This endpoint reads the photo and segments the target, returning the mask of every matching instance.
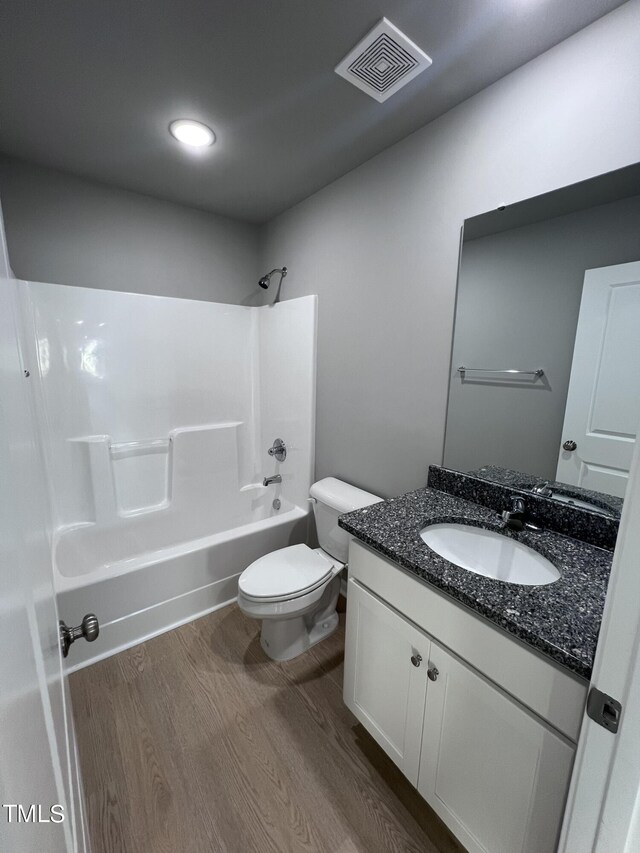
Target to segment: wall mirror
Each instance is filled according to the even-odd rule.
[[[614,514],[620,512],[640,416],[640,164],[465,220],[461,248],[444,456],[444,466],[517,486]]]

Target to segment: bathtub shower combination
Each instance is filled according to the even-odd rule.
[[[51,488],[55,573],[61,618],[72,623],[88,611],[97,613],[102,627],[98,643],[76,645],[69,660],[72,668],[97,660],[235,599],[238,576],[249,563],[272,550],[306,540],[314,441],[315,411],[316,296],[256,308],[26,282],[21,287],[25,340]],[[287,454],[268,454],[276,439],[283,440]],[[276,480],[265,487],[264,478]]]

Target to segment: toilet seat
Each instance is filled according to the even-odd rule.
[[[340,565],[320,549],[314,550],[303,544],[279,549],[260,558],[247,567],[241,575],[239,581],[239,590],[246,599],[257,602],[284,601],[297,598],[313,591],[324,585]]]

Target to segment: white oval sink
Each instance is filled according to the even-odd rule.
[[[447,560],[462,568],[483,576],[511,583],[527,585],[544,585],[560,579],[560,573],[550,561],[529,547],[508,537],[493,531],[468,525],[452,523],[441,523],[428,526],[421,531],[421,537],[428,547]]]

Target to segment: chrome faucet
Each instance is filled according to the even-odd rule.
[[[516,531],[522,531],[525,525],[524,519],[526,507],[524,499],[516,495],[510,496],[511,504],[511,509],[502,512],[502,518],[507,528]]]
[[[282,476],[278,474],[270,476],[263,478],[263,486],[268,486],[274,484],[280,484],[282,481]]]
[[[531,489],[532,493],[545,497],[553,497],[553,492],[550,486],[550,481],[545,481],[536,485]]]

